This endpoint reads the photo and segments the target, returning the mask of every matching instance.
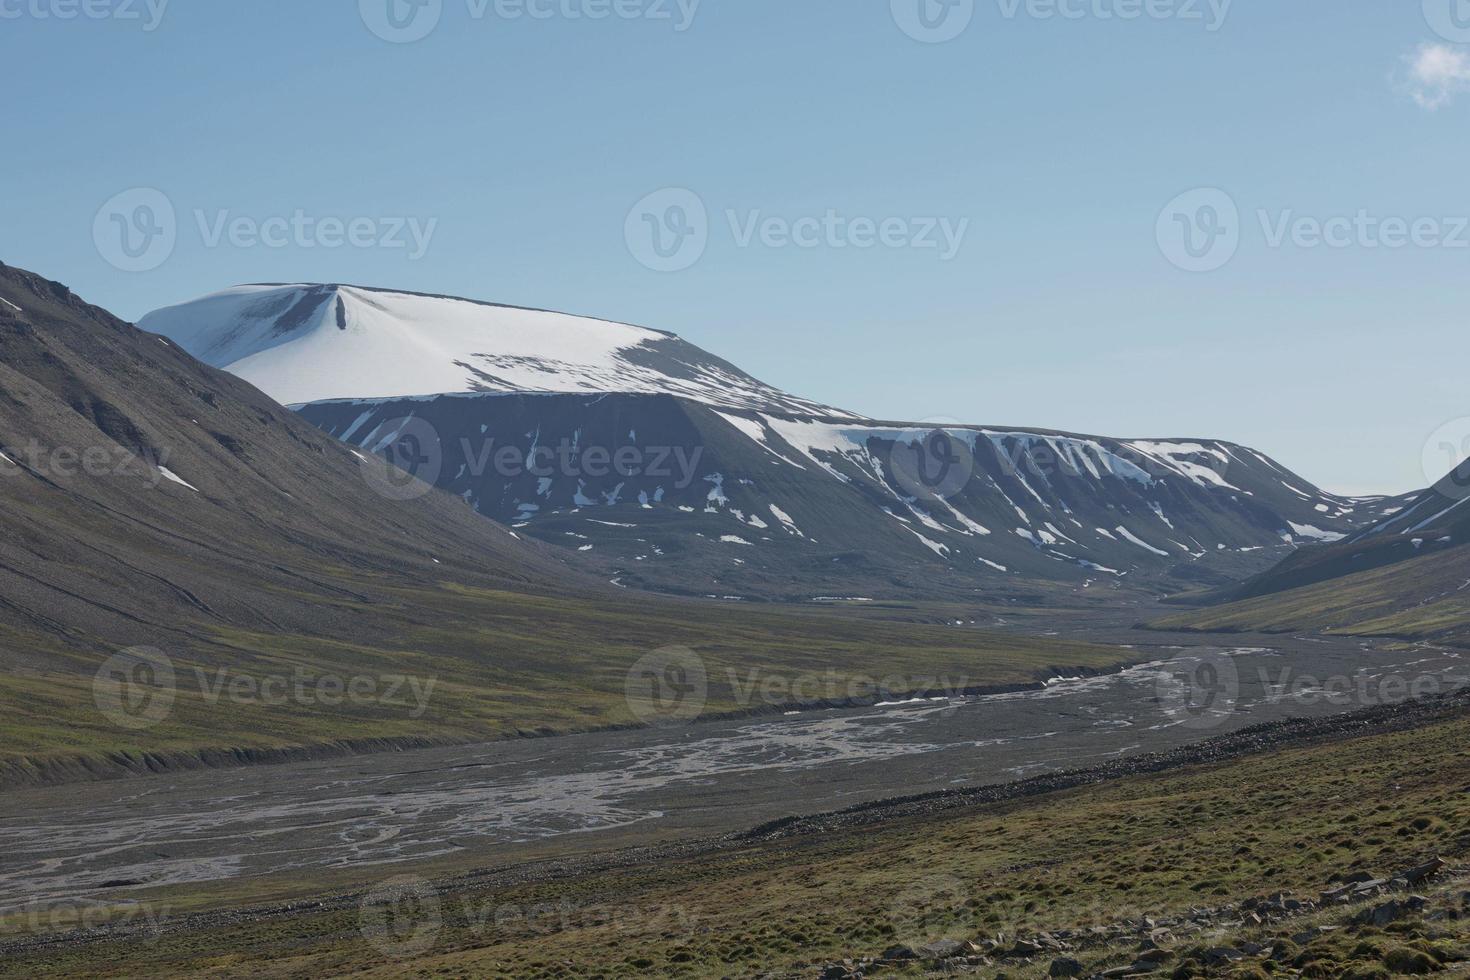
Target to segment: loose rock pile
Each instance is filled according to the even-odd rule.
[[[1432,861],[1383,878],[1363,871],[1338,877],[1315,900],[1282,892],[1215,907],[1196,907],[1174,916],[1132,918],[1086,928],[958,940],[946,939],[915,946],[895,944],[879,956],[828,964],[817,974],[823,980],[857,980],[898,967],[919,967],[924,975],[974,974],[988,968],[994,970],[1025,968],[1030,972],[1043,966],[1048,977],[1102,980],[1157,974],[1187,957],[1179,972],[1187,976],[1189,964],[1199,963],[1212,970],[1249,962],[1281,961],[1290,948],[1304,946],[1343,927],[1328,925],[1310,926],[1290,936],[1291,947],[1281,940],[1269,946],[1244,941],[1237,946],[1189,945],[1190,938],[1206,932],[1218,934],[1283,924],[1305,915],[1391,895],[1401,896],[1361,910],[1349,919],[1351,925],[1382,927],[1424,911],[1430,902],[1421,895],[1404,893],[1452,870],[1448,862],[1436,857]],[[1090,973],[1073,954],[1132,945],[1132,963]]]

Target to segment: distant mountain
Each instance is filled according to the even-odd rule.
[[[168,337],[204,362],[225,368],[288,405],[347,398],[396,399],[441,395],[502,393],[667,394],[722,407],[854,417],[831,408],[789,396],[671,334],[608,321],[458,299],[339,285],[244,286],[149,314],[139,326]]]
[[[1304,549],[1284,559],[1280,564],[1216,597],[1231,600],[1272,594],[1410,560],[1470,543],[1470,461],[1464,462],[1430,489],[1401,498],[1384,512],[1380,520],[1331,545]]]
[[[291,404],[310,422],[350,444],[397,460],[486,515],[565,548],[621,585],[727,597],[805,600],[1027,592],[1041,583],[1075,589],[1130,585],[1157,591],[1218,586],[1266,568],[1299,543],[1340,540],[1392,511],[1395,501],[1336,497],[1317,489],[1258,452],[1229,443],[1198,439],[1123,440],[1039,430],[875,421],[782,392],[670,334],[603,321],[450,298],[338,285],[245,286],[150,314],[139,324]]]
[[[1169,618],[1159,625],[1210,630],[1281,630],[1322,629],[1350,633],[1458,640],[1470,639],[1470,547],[1470,461],[1466,461],[1428,490],[1404,498],[1379,521],[1337,543],[1301,550],[1247,582],[1212,595],[1213,607]]]

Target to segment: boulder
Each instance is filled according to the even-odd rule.
[[[1403,900],[1393,900],[1363,911],[1355,917],[1354,923],[1382,927],[1407,916],[1419,912],[1429,903],[1422,896],[1411,896]]]
[[[1205,963],[1210,966],[1219,966],[1240,961],[1245,958],[1245,954],[1239,950],[1232,947],[1215,947],[1205,951],[1203,955]]]
[[[964,950],[965,944],[958,941],[945,939],[925,944],[914,950],[915,955],[922,960],[939,960],[948,959],[960,955]]]
[[[1412,885],[1417,884],[1444,871],[1449,867],[1449,863],[1437,856],[1428,863],[1405,870],[1398,875]]]
[[[1069,978],[1082,976],[1084,968],[1079,961],[1069,958],[1057,958],[1052,961],[1048,970],[1048,976],[1054,978]]]

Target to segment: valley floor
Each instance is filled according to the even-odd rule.
[[[74,937],[55,943],[4,948],[0,976],[50,976],[741,976],[801,977],[973,972],[986,976],[1107,975],[1374,977],[1456,970],[1469,949],[1462,865],[1470,842],[1470,693],[1248,729],[1161,756],[1011,787],[967,790],[769,827],[754,834],[425,881],[389,864],[375,889],[284,907],[186,917],[156,906],[152,921],[139,910],[131,938]]]

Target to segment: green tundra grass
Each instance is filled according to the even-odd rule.
[[[1222,605],[1188,611],[1152,622],[1154,628],[1220,632],[1260,631],[1265,632],[1313,631],[1339,635],[1385,636],[1463,644],[1470,641],[1470,549],[1462,547],[1312,585]]]
[[[670,647],[689,648],[705,667],[708,689],[703,714],[779,708],[784,703],[870,690],[880,680],[898,694],[918,690],[1033,683],[1070,668],[1104,669],[1130,660],[1130,652],[1119,648],[993,634],[952,626],[862,621],[830,611],[798,611],[693,601],[543,597],[447,586],[389,593],[399,608],[373,607],[372,616],[386,627],[373,642],[199,628],[190,642],[162,648],[174,667],[173,701],[165,717],[145,729],[122,728],[97,707],[93,679],[105,656],[22,635],[0,639],[0,784],[76,778],[89,774],[266,757],[282,753],[469,741],[637,724],[647,719],[627,697],[628,670],[645,655]],[[339,687],[356,679],[366,697],[344,698]],[[305,698],[297,696],[296,677],[306,678]],[[293,682],[283,698],[280,678]]]
[[[395,932],[355,904],[136,940],[96,943],[0,961],[0,974],[21,977],[646,977],[817,976],[823,965],[847,957],[876,956],[895,943],[949,938],[961,940],[1111,924],[1131,917],[1168,915],[1285,891],[1309,898],[1350,872],[1390,873],[1440,855],[1457,862],[1470,844],[1470,721],[1464,717],[1412,730],[1272,753],[933,816],[906,818],[863,829],[741,847],[691,859],[664,859],[542,884],[497,888],[415,884],[433,897],[401,913]],[[1441,914],[1380,929],[1346,928],[1283,949],[1285,960],[1212,967],[1202,961],[1204,947],[1256,939],[1265,946],[1314,923],[1340,923],[1352,910],[1324,912],[1298,925],[1207,932],[1166,942],[1168,966],[1157,976],[1286,976],[1371,978],[1459,969],[1468,922],[1451,879],[1433,897]],[[1089,972],[1131,963],[1137,942],[1080,951]],[[1044,976],[1050,956],[1002,968],[1011,977]],[[917,972],[896,966],[875,970],[879,976]],[[413,870],[384,867],[384,878]]]

